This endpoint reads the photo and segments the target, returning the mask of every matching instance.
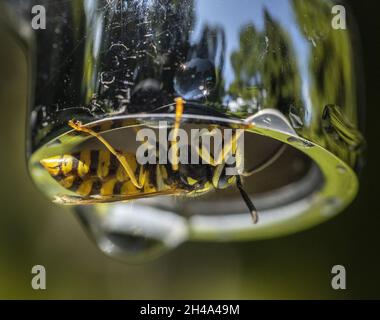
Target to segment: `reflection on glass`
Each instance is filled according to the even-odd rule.
[[[54,195],[57,183],[35,166],[43,157],[66,152],[73,153],[75,147],[83,145],[79,138],[69,132],[68,121],[74,118],[85,123],[141,115],[174,114],[173,101],[179,95],[187,101],[185,115],[218,117],[227,121],[242,120],[262,110],[271,108],[281,112],[299,135],[328,149],[354,168],[358,168],[362,156],[364,140],[359,131],[359,116],[357,112],[356,67],[351,39],[353,27],[344,32],[331,29],[331,7],[335,1],[269,0],[206,0],[171,1],[167,0],[138,1],[134,0],[98,0],[68,1],[31,0],[22,2],[14,1],[8,2],[25,17],[30,18],[30,6],[37,3],[46,6],[49,16],[46,30],[35,32],[36,65],[34,96],[29,117],[29,162],[33,177],[40,186],[48,179],[52,187],[42,189],[50,196]],[[251,196],[259,198],[266,191],[288,192],[284,187],[308,175],[314,166],[305,157],[290,150],[272,167],[246,181]],[[269,155],[279,150],[283,145],[277,141],[255,138],[251,134],[249,161],[260,163],[256,158],[270,159]],[[170,210],[183,216],[190,211],[187,200],[179,200]],[[121,136],[126,133],[128,126],[121,121],[120,127],[109,127]],[[285,159],[289,161],[288,178],[283,178],[284,167],[279,163]],[[234,199],[236,195],[231,193],[221,199]],[[210,205],[210,214],[217,214]],[[111,236],[117,243],[119,236]],[[270,187],[263,188],[270,181]]]

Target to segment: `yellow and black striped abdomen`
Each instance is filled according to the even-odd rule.
[[[132,194],[136,194],[145,192],[150,183],[144,183],[144,188],[138,189],[134,186],[117,158],[107,150],[84,150],[77,153],[51,157],[40,161],[44,168],[48,171],[51,176],[59,182],[61,186],[82,196],[89,196],[93,195],[106,196]],[[137,164],[135,156],[132,154],[124,152],[123,155],[133,171],[138,177],[143,167]],[[150,180],[149,172],[147,172],[146,182]]]

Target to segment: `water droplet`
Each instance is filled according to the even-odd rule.
[[[120,203],[103,205],[98,207],[78,207],[76,213],[85,229],[95,240],[100,250],[109,256],[129,262],[134,261],[142,261],[157,257],[179,245],[187,239],[187,227],[186,220],[173,213],[144,205],[140,205],[136,201],[133,205]]]
[[[181,96],[185,99],[192,100],[196,100],[204,98],[210,95],[215,88],[216,82],[215,66],[210,60],[206,59],[195,58],[181,65],[180,65],[174,79],[174,88],[177,94]]]
[[[330,197],[325,200],[323,205],[322,206],[321,211],[322,215],[327,216],[332,216],[337,213],[339,209],[342,205],[342,201],[340,198],[334,197]]]
[[[337,165],[337,169],[340,174],[344,174],[347,173],[347,168],[342,165]]]
[[[286,140],[293,145],[298,146],[304,148],[309,148],[313,147],[313,144],[310,142],[306,140],[299,138],[291,136]]]
[[[263,120],[264,123],[268,125],[271,125],[272,121],[273,120],[269,117],[265,117]]]
[[[103,84],[111,84],[115,81],[115,77],[112,72],[102,72],[100,76],[100,82]]]
[[[289,118],[293,128],[295,129],[299,129],[303,127],[304,125],[300,112],[301,110],[293,105],[289,107]]]

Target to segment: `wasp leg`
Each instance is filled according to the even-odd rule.
[[[273,153],[268,159],[266,159],[261,163],[255,167],[251,169],[247,170],[245,170],[240,174],[244,177],[248,177],[267,168],[280,158],[284,152],[287,148],[287,144],[283,144],[280,148]]]
[[[211,155],[210,151],[205,148],[199,148],[199,144],[194,146],[196,151],[199,156],[205,163],[209,164],[214,167],[218,166],[225,163],[225,159],[226,157],[229,153],[236,154],[237,154],[237,142],[240,137],[242,133],[243,132],[239,132],[233,135],[230,141],[224,143],[224,146],[222,147],[218,156],[216,159]],[[242,158],[240,154],[237,160],[237,162],[242,160]],[[209,133],[211,133],[210,130]],[[202,135],[199,136],[202,137]]]
[[[198,143],[192,143],[195,150],[200,159],[202,159],[204,164],[208,164],[214,167],[218,165],[217,164],[213,156],[207,148],[200,148],[199,145],[200,140],[197,140]],[[202,138],[202,136],[208,135],[212,135],[212,131],[208,130],[206,134],[203,130],[203,135],[202,133],[197,135],[196,137],[197,139]]]
[[[173,136],[176,138],[178,133],[179,128],[183,113],[184,107],[184,100],[180,97],[175,100],[176,101],[176,105],[175,120]],[[176,140],[172,142],[172,149],[171,147],[172,153],[172,167],[173,171],[178,171],[178,143]]]
[[[83,125],[80,121],[76,121],[70,120],[68,123],[70,127],[77,131],[86,133],[96,138],[115,156],[121,164],[134,185],[139,189],[142,189],[143,186],[139,184],[135,175],[132,169],[126,160],[126,158],[119,152],[114,149],[112,145],[99,134],[87,127]]]
[[[230,140],[228,141],[224,141],[224,145],[217,159],[216,163],[220,164],[225,162],[227,155],[231,154],[235,154],[236,156],[238,149],[238,140],[239,140],[241,136],[243,131],[240,130],[233,134]]]
[[[170,189],[166,190],[147,193],[143,193],[143,192],[132,195],[95,196],[86,197],[84,198],[75,196],[63,195],[57,195],[53,201],[54,202],[59,204],[68,205],[90,205],[100,203],[125,202],[149,197],[162,196],[175,195],[179,195],[187,193],[187,191],[179,189]]]
[[[146,181],[147,175],[148,172],[145,169],[143,165],[140,165],[139,174],[138,180],[140,185],[143,186],[144,186]]]
[[[258,223],[259,217],[257,210],[253,203],[244,189],[242,183],[241,178],[238,174],[237,179],[237,187],[240,193],[250,212],[252,220],[253,223],[256,224]]]
[[[217,166],[217,163],[214,158],[211,154],[207,148],[200,148],[199,146],[195,146],[195,151],[196,149],[198,156],[205,162],[203,163],[209,164],[214,167]]]

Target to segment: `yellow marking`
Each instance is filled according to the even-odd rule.
[[[198,154],[202,160],[206,163],[211,165],[212,166],[216,166],[224,163],[228,154],[230,153],[234,154],[237,153],[238,147],[238,140],[243,132],[239,131],[237,132],[239,133],[234,134],[229,141],[224,141],[224,145],[220,152],[217,159],[215,160],[208,150],[206,149],[208,148],[199,148],[198,144],[195,147]],[[237,157],[237,162],[238,160],[241,164],[241,155],[239,154],[240,157]]]
[[[75,179],[75,176],[73,175],[71,175],[64,178],[64,179],[60,181],[60,185],[65,188],[68,189],[71,187],[72,187],[73,183]]]
[[[64,155],[62,161],[62,163],[61,168],[64,175],[69,175],[67,174],[71,173],[73,166],[73,161],[74,161],[72,156],[70,155]]]
[[[145,185],[144,188],[144,192],[146,193],[150,193],[158,191],[156,187],[150,184],[149,185]]]
[[[161,165],[163,166],[160,166],[161,174],[163,179],[166,180],[168,178],[168,174],[166,169],[165,166]]]
[[[195,192],[198,193],[202,193],[210,190],[212,186],[213,185],[209,182],[206,182],[203,188],[201,189],[196,190]]]
[[[128,180],[130,180],[129,177],[125,171],[122,165],[120,164],[117,169],[116,176],[117,180],[120,182],[124,182]]]
[[[140,167],[139,176],[139,181],[140,185],[144,186],[145,185],[148,172],[145,170],[144,166],[141,165]]]
[[[101,188],[100,193],[103,196],[109,196],[113,195],[113,193],[114,187],[117,181],[117,179],[111,179],[107,181],[106,181],[103,183]]]
[[[198,181],[190,177],[188,177],[187,180],[188,184],[192,186],[196,184]]]
[[[220,178],[223,170],[225,166],[224,164],[219,164],[221,165],[216,166],[212,179],[212,183],[214,187],[214,188],[218,189],[219,183]]]
[[[97,176],[102,179],[106,178],[109,174],[110,160],[111,153],[107,150],[101,150],[99,153],[99,158],[97,172]]]
[[[51,157],[46,159],[42,159],[40,162],[43,167],[48,171],[50,175],[55,176],[57,176],[60,172],[60,166],[62,158],[61,156],[54,156],[56,157]]]
[[[88,196],[90,193],[92,188],[93,182],[91,179],[87,179],[89,180],[84,180],[79,187],[76,192],[77,193],[83,196]]]
[[[84,177],[89,171],[90,166],[91,162],[91,154],[90,150],[85,150],[80,153],[80,159],[78,165],[78,169],[77,169],[79,177]]]
[[[236,176],[231,176],[231,177],[227,179],[229,180],[227,180],[230,185],[235,184],[236,180]]]
[[[141,189],[142,187],[143,186],[139,185],[135,176],[134,172],[127,161],[123,155],[115,150],[112,145],[99,134],[90,129],[85,126],[83,126],[81,122],[77,121],[70,120],[68,123],[73,129],[78,131],[87,133],[98,139],[113,155],[117,157],[118,161],[120,162],[127,173],[132,182],[137,188]]]
[[[165,187],[165,185],[162,174],[161,167],[162,166],[158,165],[156,167],[156,178],[157,190],[163,190]]]
[[[136,160],[136,156],[130,153],[126,152],[122,154],[128,163],[130,167],[133,172],[136,172],[137,168],[138,165]]]
[[[58,168],[48,168],[47,171],[48,171],[50,175],[55,176],[59,175],[60,171],[60,170],[59,166]]]
[[[213,157],[209,152],[206,147],[201,149],[200,150],[199,146],[196,146],[196,150],[197,150],[199,156],[203,159],[205,164],[210,164],[212,166],[216,166],[216,165],[215,161]]]
[[[140,190],[135,187],[131,182],[132,181],[126,181],[121,188],[121,194],[124,195],[128,195],[135,194],[140,192]]]
[[[222,149],[219,155],[218,160],[216,163],[220,164],[224,162],[228,154],[234,150],[235,150],[236,153],[237,146],[237,142],[240,137],[242,133],[243,132],[239,130],[236,134],[233,135],[229,141],[223,141],[225,142],[223,150]]]
[[[137,164],[136,159],[134,155],[130,153],[124,152],[122,155],[129,164],[134,176],[137,169]],[[116,175],[118,181],[123,182],[130,180],[130,177],[126,171],[125,171],[123,166],[121,165],[120,164],[117,170]],[[143,186],[143,182],[141,179],[141,177],[138,178],[139,184],[139,185]],[[141,175],[141,171],[140,169],[140,173]]]
[[[181,97],[177,97],[175,101],[176,103],[176,107],[175,120],[173,136],[176,138],[177,136],[180,125],[180,122],[183,114],[184,108],[184,101]],[[172,167],[174,171],[178,171],[179,166],[178,165],[178,143],[176,140],[172,142]]]
[[[147,173],[145,177],[144,192],[148,193],[157,191],[157,188],[154,186],[152,184],[150,180],[151,180],[149,175]]]

